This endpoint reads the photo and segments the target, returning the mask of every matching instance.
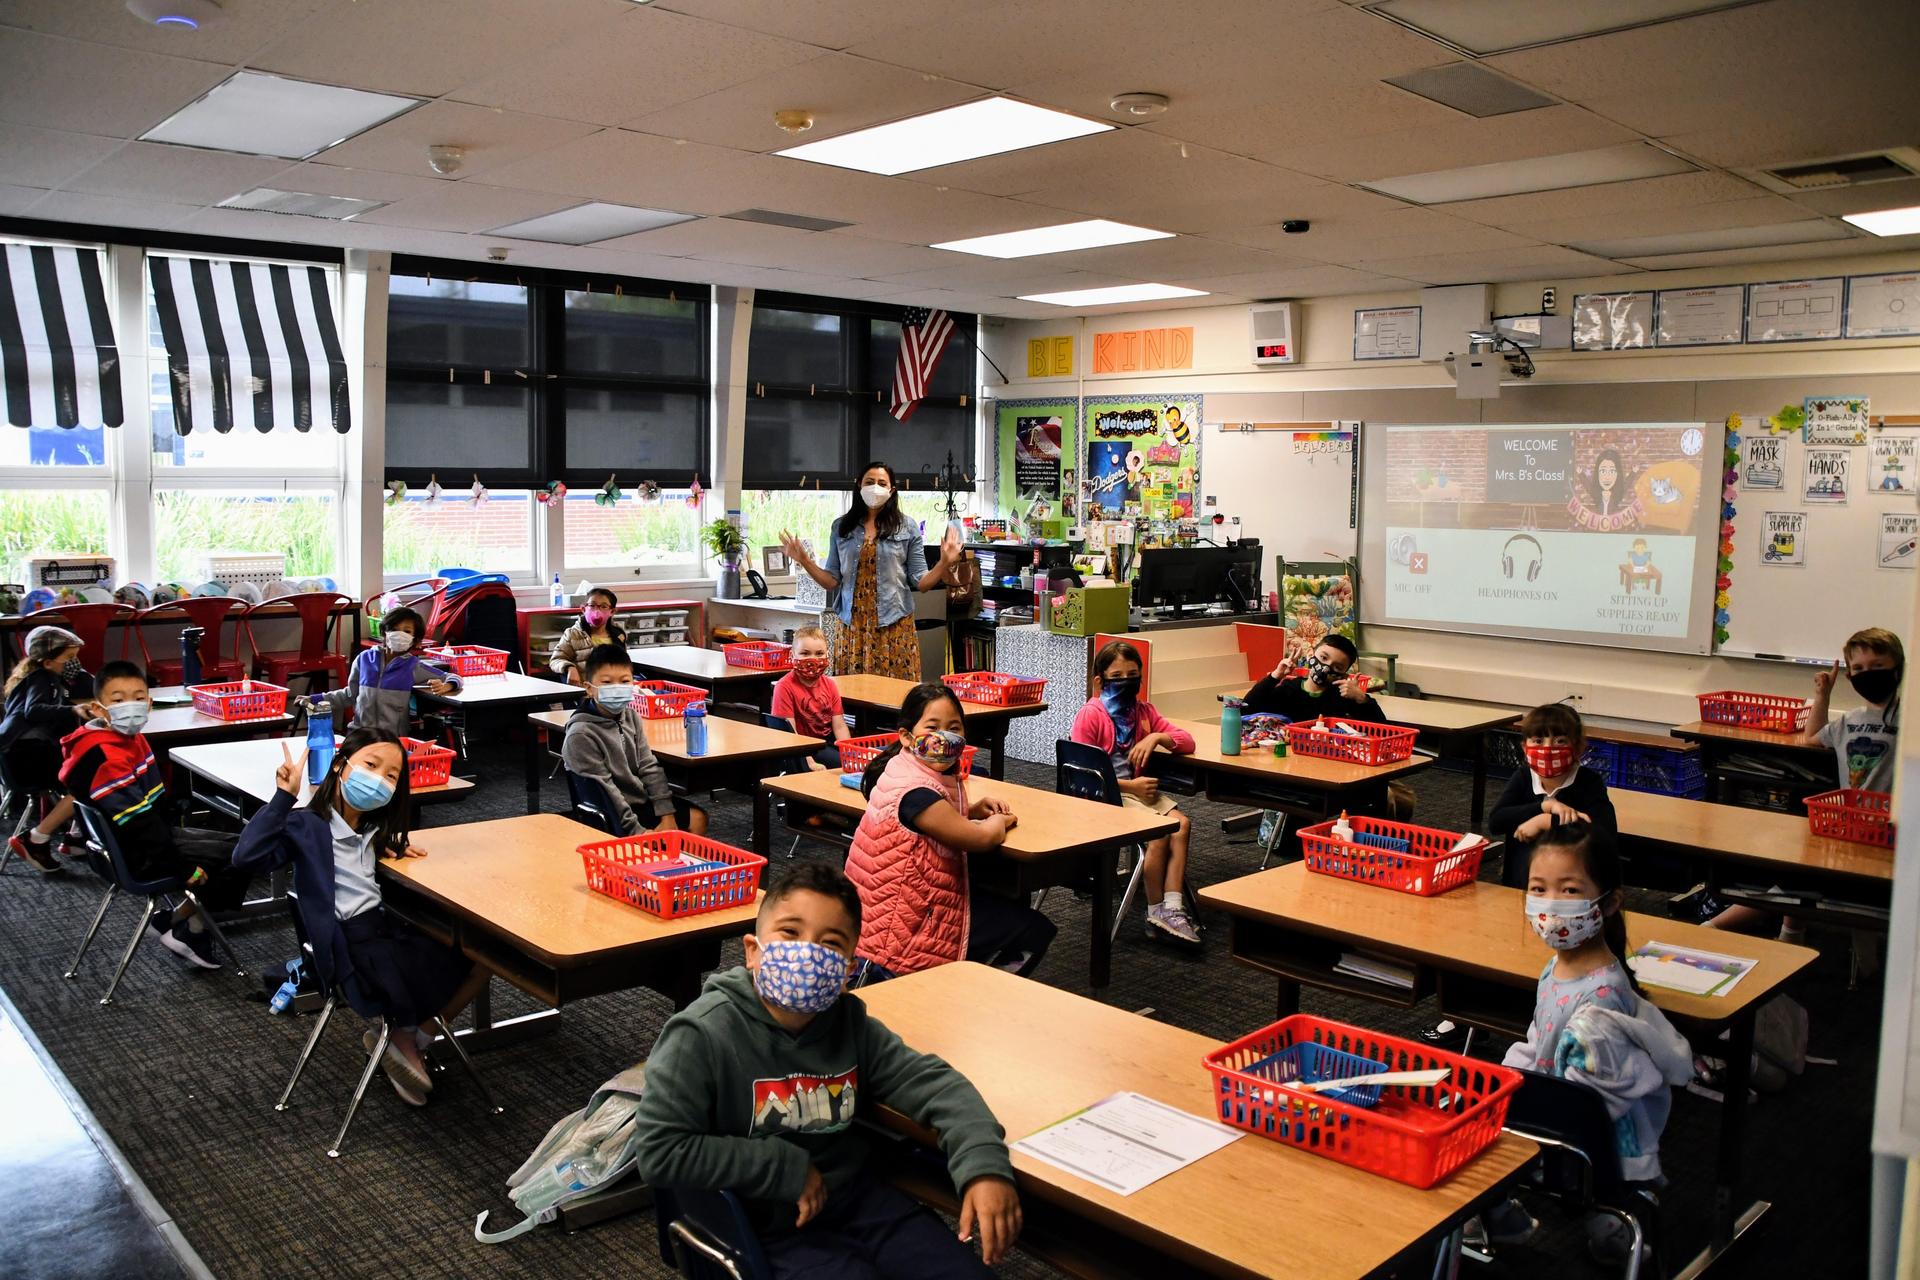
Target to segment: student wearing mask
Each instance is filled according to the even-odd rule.
[[[554,642],[550,650],[549,669],[575,686],[587,683],[581,669],[586,656],[595,647],[610,644],[626,647],[626,632],[613,620],[618,599],[610,589],[596,587],[589,592],[578,618]]]
[[[82,642],[77,635],[58,626],[42,625],[27,634],[23,656],[5,680],[4,714],[0,718],[0,753],[4,753],[10,783],[23,796],[59,791],[58,773],[62,762],[60,740],[79,726],[91,708],[77,708],[70,704],[85,699],[93,689],[92,679],[81,664]],[[42,820],[24,835],[10,837],[11,851],[45,874],[63,870],[52,850],[52,837],[72,819],[72,800],[63,793]]]
[[[609,815],[622,835],[680,829],[699,836],[707,830],[707,812],[672,793],[664,770],[648,744],[642,719],[632,705],[637,692],[629,652],[622,646],[609,643],[587,653],[582,668],[589,694],[568,718],[561,750],[563,766],[572,774],[598,782],[605,789],[615,811]]]
[[[381,729],[398,737],[411,734],[413,696],[417,690],[439,695],[459,692],[464,685],[460,676],[422,657],[418,650],[426,624],[415,610],[403,606],[390,611],[382,621],[380,643],[362,650],[350,667],[346,687],[311,697],[307,702],[312,711],[328,711],[339,725],[344,711],[351,706],[357,726]]]
[[[1293,678],[1294,662],[1284,657],[1271,673],[1256,683],[1246,694],[1245,713],[1278,713],[1297,723],[1328,716],[1384,724],[1386,716],[1378,704],[1366,691],[1361,680],[1349,674],[1359,652],[1352,641],[1338,634],[1328,634],[1304,660],[1305,676]]]

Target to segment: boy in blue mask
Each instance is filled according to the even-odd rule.
[[[615,811],[611,816],[621,836],[644,830],[658,832],[680,829],[696,835],[706,833],[706,811],[671,793],[665,772],[647,742],[644,723],[632,704],[637,693],[630,656],[623,646],[609,643],[590,650],[580,668],[589,695],[568,718],[561,753],[563,765],[571,774],[594,780],[606,790]]]
[[[843,993],[861,923],[861,901],[853,885],[832,865],[806,862],[787,871],[766,890],[753,933],[744,939],[745,966],[710,977],[701,998],[666,1023],[648,1059],[646,1090],[638,1112],[637,1173],[649,1186],[731,1190],[746,1200],[773,1276],[897,1277],[901,1280],[986,1280],[1020,1233],[1021,1211],[1002,1129],[973,1085],[940,1058],[915,1052]],[[888,1106],[936,1133],[960,1202],[958,1240],[931,1212],[866,1171],[866,1145],[852,1128],[858,1106]],[[966,1245],[978,1237],[980,1258]]]

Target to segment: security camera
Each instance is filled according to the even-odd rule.
[[[451,176],[463,167],[466,154],[465,146],[450,144],[431,144],[427,149],[429,166],[437,174],[444,176]]]
[[[1286,219],[1280,225],[1284,234],[1301,234],[1309,231],[1311,225],[1308,220],[1300,219]]]

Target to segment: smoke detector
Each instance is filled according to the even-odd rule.
[[[184,30],[194,30],[218,22],[224,15],[220,5],[214,0],[125,0],[128,11],[145,22],[165,28]]]
[[[787,109],[774,112],[773,120],[777,127],[790,134],[797,135],[808,131],[814,126],[815,118],[813,112],[803,109]]]
[[[1170,99],[1162,94],[1142,92],[1129,92],[1116,95],[1110,102],[1110,109],[1117,113],[1136,118],[1147,118],[1165,114],[1170,106]]]
[[[466,156],[466,147],[449,144],[432,144],[427,147],[428,163],[434,172],[443,176],[450,176],[456,173],[463,167]]]
[[[490,262],[503,263],[507,261],[510,253],[509,248],[502,246],[492,246],[487,251],[487,257]]]

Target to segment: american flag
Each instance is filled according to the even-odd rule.
[[[903,316],[900,348],[893,379],[891,413],[898,420],[906,422],[922,399],[955,327],[952,318],[944,311],[921,308],[907,308]]]

